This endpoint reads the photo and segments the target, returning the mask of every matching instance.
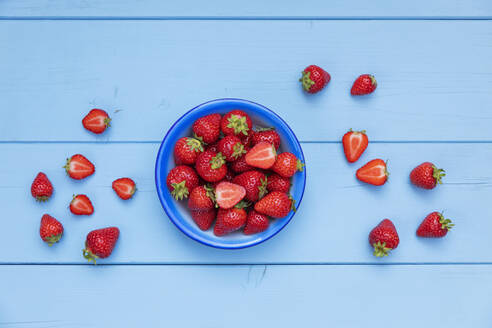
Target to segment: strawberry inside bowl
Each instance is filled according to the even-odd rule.
[[[251,119],[253,126],[253,130],[268,127],[274,128],[280,137],[280,146],[276,153],[280,154],[286,152],[292,153],[300,162],[305,163],[304,156],[299,142],[290,127],[274,112],[263,106],[249,101],[238,99],[218,99],[199,105],[186,113],[174,123],[167,133],[162,142],[157,155],[155,170],[155,179],[157,192],[161,203],[170,220],[187,236],[203,244],[214,247],[228,249],[238,249],[253,246],[267,240],[275,235],[286,226],[295,215],[295,211],[290,211],[286,216],[279,218],[270,217],[268,228],[260,233],[246,234],[243,229],[227,234],[218,236],[214,231],[215,220],[210,229],[204,230],[200,229],[192,218],[187,197],[179,201],[174,198],[166,182],[168,174],[176,165],[174,155],[174,147],[180,138],[193,136],[192,126],[195,121],[207,115],[218,113],[224,115],[232,110],[240,110],[246,113]],[[302,171],[297,171],[290,179],[291,185],[289,194],[293,201],[295,208],[299,207],[303,196],[306,180],[306,172],[304,168]],[[250,213],[253,206],[245,210]],[[245,231],[249,233],[251,229]]]

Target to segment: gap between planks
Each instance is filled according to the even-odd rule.
[[[121,263],[99,263],[95,266],[209,266],[209,267],[218,266],[235,266],[239,267],[252,266],[485,266],[492,265],[492,262],[388,262],[384,263],[362,262],[330,262],[326,263],[320,262],[305,262],[301,263],[289,262],[239,263],[186,263],[172,262],[168,263],[134,262],[125,262]],[[54,266],[94,266],[93,264],[88,263],[68,262],[64,263],[48,262],[28,262],[24,263],[20,262],[5,262],[0,264],[0,266]]]
[[[24,140],[12,141],[0,140],[0,144],[161,144],[162,140],[121,140],[107,141],[89,140],[85,141],[77,140],[69,141],[71,140]],[[370,143],[387,144],[457,144],[492,144],[492,140],[371,140]],[[333,141],[312,140],[308,141],[298,141],[302,144],[341,144],[341,141]]]

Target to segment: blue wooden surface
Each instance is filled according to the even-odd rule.
[[[396,3],[360,1],[271,2],[189,1],[78,1],[21,0],[0,2],[0,154],[0,206],[2,210],[3,250],[0,256],[0,327],[73,327],[196,326],[200,327],[301,326],[377,327],[383,319],[398,327],[491,327],[492,285],[492,219],[488,206],[492,193],[492,140],[490,136],[492,92],[492,3],[488,1],[437,0]],[[301,141],[308,167],[308,184],[302,206],[292,222],[279,235],[264,244],[237,252],[212,249],[185,238],[167,219],[156,197],[153,175],[154,159],[161,139],[174,120],[190,108],[209,99],[236,96],[256,101],[276,111],[290,124]],[[119,225],[122,236],[111,258],[98,267],[85,266],[80,252],[88,230],[109,225]],[[380,260],[373,258],[367,240],[368,231],[384,216],[395,220],[402,242],[390,257]],[[415,189],[407,182],[410,168],[427,159],[447,169],[445,184],[430,192]],[[428,211],[443,210],[457,225],[444,240],[422,240],[415,237],[415,229]],[[320,95],[308,96],[301,92],[297,80],[301,68],[312,62],[325,66],[334,80]],[[380,189],[360,184],[353,176],[356,168],[375,156],[389,159],[390,181]],[[372,142],[360,162],[351,166],[344,160],[339,139],[348,128],[367,129]],[[69,181],[61,167],[66,157],[79,151],[95,162],[97,173],[83,182]],[[81,128],[80,119],[94,105],[109,110],[114,120],[109,132],[97,138]],[[37,236],[39,220],[45,211],[60,219],[67,230],[62,242],[48,249]],[[35,204],[29,192],[30,183],[39,169],[47,173],[55,187],[55,195],[47,204]],[[375,73],[380,85],[373,96],[354,99],[347,94],[354,76],[364,72]],[[66,208],[73,193],[88,193],[96,206],[92,217],[73,217]],[[120,201],[111,190],[111,181],[120,176],[133,176],[139,188],[134,200]]]

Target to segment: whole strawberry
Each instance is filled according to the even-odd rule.
[[[278,155],[276,160],[272,168],[272,170],[281,176],[288,178],[293,176],[297,171],[303,171],[304,164],[293,154],[288,152],[285,152]]]
[[[199,228],[203,231],[205,231],[209,229],[213,223],[217,216],[217,209],[213,208],[209,210],[201,210],[191,211],[191,216],[193,220]]]
[[[233,180],[232,182],[245,188],[246,192],[246,199],[251,202],[256,202],[264,196],[267,192],[266,185],[267,187],[267,179],[264,173],[254,170],[243,173],[237,176]]]
[[[238,110],[232,110],[222,117],[221,123],[221,131],[226,135],[234,135],[241,136],[239,135],[247,136],[251,130],[252,126],[252,122],[249,116],[244,111]]]
[[[247,220],[246,225],[243,230],[244,234],[249,235],[255,234],[267,230],[269,226],[269,220],[267,216],[257,212],[255,210],[251,210],[248,214],[247,216]]]
[[[71,158],[67,159],[66,165],[64,167],[68,175],[72,178],[78,180],[83,179],[91,175],[95,172],[95,168],[93,164],[84,156],[80,154],[74,154]]]
[[[281,192],[277,191],[273,191],[268,194],[258,201],[254,206],[254,210],[258,212],[274,218],[282,218],[286,216],[291,210],[295,211],[294,202],[289,196],[288,194]]]
[[[96,258],[106,258],[110,256],[114,248],[119,236],[119,229],[116,227],[110,227],[91,231],[87,236],[85,244],[85,249],[83,249],[83,254],[84,258],[91,262],[91,261],[96,264]]]
[[[330,81],[331,77],[328,73],[318,66],[314,65],[309,65],[311,66],[306,67],[302,73],[302,76],[299,81],[302,83],[303,88],[306,92],[314,94],[322,90],[326,85]]]
[[[239,137],[232,135],[227,135],[219,141],[218,146],[218,151],[224,156],[226,161],[231,162],[236,160],[246,153],[244,146],[241,141]]]
[[[271,192],[272,191],[278,191],[286,193],[288,193],[291,185],[290,178],[286,178],[274,173],[275,174],[271,174],[268,178],[267,185],[267,190]]]
[[[254,168],[246,163],[245,157],[245,153],[233,162],[230,163],[230,168],[233,172],[238,173],[247,172],[245,171],[253,170]],[[249,147],[245,146],[244,150],[247,152],[251,149]]]
[[[211,144],[207,146],[205,150],[209,150],[214,152],[217,153],[218,151],[218,142],[219,144],[218,140],[217,142]]]
[[[192,129],[196,137],[200,138],[204,143],[209,144],[216,142],[219,138],[220,132],[221,114],[211,114],[198,119],[193,123]]]
[[[60,222],[48,214],[44,214],[41,219],[40,230],[40,238],[51,246],[56,243],[60,240],[62,236],[64,231],[63,226]]]
[[[187,198],[189,194],[199,183],[199,179],[194,169],[188,166],[184,165],[180,165],[172,169],[168,174],[166,182],[168,188],[175,199],[180,200]]]
[[[263,129],[259,129],[253,133],[251,138],[251,142],[253,146],[261,142],[267,142],[273,144],[277,151],[280,146],[281,140],[279,134],[272,128],[261,128]]]
[[[92,215],[94,211],[94,209],[92,203],[89,198],[85,195],[84,194],[80,194],[78,195],[74,195],[72,200],[69,206],[70,211],[74,214],[77,215]]]
[[[433,238],[437,238],[444,237],[448,232],[454,225],[451,220],[445,219],[442,213],[436,212],[432,212],[426,217],[420,225],[417,230],[417,235],[421,237]]]
[[[369,235],[369,241],[370,245],[374,248],[374,256],[379,257],[383,257],[388,255],[390,251],[394,249],[398,246],[399,242],[399,237],[395,227],[393,223],[388,219],[384,219],[374,228],[372,230]]]
[[[191,165],[195,164],[197,158],[200,153],[204,151],[201,141],[195,138],[183,137],[178,140],[175,145],[174,150],[174,156],[176,165]]]
[[[410,179],[413,184],[418,187],[426,189],[434,189],[437,184],[442,184],[441,178],[445,176],[444,170],[438,168],[432,163],[428,162],[424,162],[412,170],[410,174]]]
[[[134,181],[132,179],[128,178],[120,178],[112,182],[112,188],[121,199],[126,200],[132,198],[136,190],[136,186]]]
[[[216,217],[217,211],[215,208],[215,197],[214,192],[212,188],[208,186],[198,186],[192,190],[188,200],[188,206],[191,212],[192,218],[200,229],[205,231],[209,229],[212,225],[213,221]]]
[[[196,164],[196,170],[199,175],[203,179],[208,182],[216,182],[222,180],[226,176],[227,172],[227,167],[225,163],[225,158],[220,152],[216,153],[210,150],[207,150],[200,154],[197,159]]]
[[[96,134],[100,134],[104,132],[110,125],[111,120],[106,111],[99,109],[93,109],[83,118],[82,123],[84,128]]]
[[[377,85],[376,79],[371,75],[367,74],[363,74],[358,77],[355,81],[351,89],[351,94],[354,95],[364,95],[372,93],[376,89]]]
[[[223,236],[230,233],[238,230],[242,228],[246,224],[247,218],[247,214],[244,208],[240,208],[243,206],[241,203],[235,207],[228,209],[224,209],[220,208],[218,211],[217,218],[214,228],[214,234],[217,236]]]
[[[49,199],[52,195],[53,191],[53,187],[47,176],[42,172],[39,172],[35,178],[31,186],[31,193],[34,198],[38,201],[45,201]]]

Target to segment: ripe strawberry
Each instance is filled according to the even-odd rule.
[[[266,185],[267,187],[267,180],[266,175],[258,171],[254,170],[245,172],[237,176],[233,180],[232,182],[245,188],[246,194],[245,198],[251,202],[256,202],[264,196],[267,192]]]
[[[374,76],[367,74],[363,74],[358,77],[355,81],[351,89],[351,94],[354,95],[364,95],[372,93],[376,89],[377,85],[377,83],[374,77]]]
[[[252,143],[252,140],[253,136],[255,133],[252,129],[248,134],[247,136],[241,135],[239,135],[240,140],[241,138],[241,143],[243,144],[245,148],[250,147]]]
[[[276,158],[276,152],[275,148],[272,144],[265,142],[260,142],[247,152],[245,156],[245,160],[248,165],[259,168],[266,169],[270,169],[274,165]]]
[[[86,195],[80,194],[78,195],[74,195],[69,207],[71,212],[76,215],[92,215],[94,211],[93,205],[92,204],[90,200]]]
[[[252,145],[255,145],[261,142],[267,142],[273,144],[277,151],[280,146],[281,140],[279,134],[272,128],[264,128],[257,131],[256,131],[252,134],[251,141]]]
[[[306,92],[314,94],[322,90],[330,80],[331,78],[330,74],[325,71],[321,68],[315,65],[311,65],[306,67],[302,73],[302,77],[298,80],[301,82],[303,87]]]
[[[218,152],[218,141],[214,143],[208,146],[207,146],[206,150],[208,150],[212,151],[216,153]]]
[[[214,191],[211,187],[204,185],[206,186],[198,186],[193,189],[189,197],[188,202],[188,206],[191,211],[200,211],[209,210],[215,208],[215,195]]]
[[[83,249],[83,255],[85,259],[96,264],[96,259],[101,258],[106,258],[110,256],[114,248],[119,236],[119,229],[116,227],[109,227],[101,229],[95,230],[88,233],[85,244],[85,249]]]
[[[226,135],[242,135],[247,136],[251,130],[252,126],[252,122],[250,118],[244,111],[238,110],[232,110],[222,117],[221,123],[221,131]]]
[[[227,167],[225,164],[225,160],[224,156],[220,152],[216,153],[210,150],[207,150],[200,154],[197,159],[196,164],[196,169],[201,178],[208,182],[216,182],[222,180],[226,176],[227,172]]]
[[[248,214],[247,216],[247,220],[246,225],[243,231],[245,235],[250,235],[258,233],[267,230],[269,226],[269,220],[267,216],[257,212],[255,210],[251,210]]]
[[[196,137],[201,138],[204,143],[209,144],[216,142],[219,138],[220,132],[221,114],[211,114],[200,118],[195,121],[192,127],[192,129]]]
[[[99,109],[93,109],[83,118],[82,123],[84,128],[96,134],[100,134],[104,132],[110,125],[111,120],[106,111]]]
[[[303,171],[304,164],[293,154],[288,152],[285,152],[278,155],[276,160],[272,168],[273,171],[282,176],[287,178],[291,177],[298,171]]]
[[[413,184],[421,188],[427,189],[431,189],[435,188],[437,184],[442,184],[441,178],[445,176],[444,170],[438,168],[433,164],[429,162],[424,162],[412,170],[410,174],[410,179]]]
[[[218,211],[216,223],[214,227],[214,234],[217,236],[223,236],[227,234],[240,229],[246,224],[247,218],[247,213],[243,208],[234,207],[229,209],[224,209],[220,208]],[[244,206],[241,204],[237,204],[241,207]]]
[[[60,240],[63,234],[64,229],[62,224],[57,220],[48,214],[44,214],[41,219],[40,230],[40,236],[43,241],[47,242],[50,247],[55,243],[56,243]]]
[[[372,230],[369,235],[369,241],[370,245],[374,247],[374,256],[379,257],[387,256],[391,250],[396,248],[399,243],[399,237],[395,227],[393,223],[388,219],[384,219],[374,228]]]
[[[421,237],[437,238],[444,237],[453,226],[452,221],[443,217],[442,213],[436,212],[432,212],[426,217],[420,225],[417,230],[417,235]]]
[[[87,158],[80,154],[74,154],[71,158],[67,159],[66,165],[64,167],[68,175],[72,178],[78,180],[85,178],[91,175],[95,172],[95,167]]]
[[[191,216],[194,221],[201,230],[205,231],[209,229],[217,216],[217,210],[214,208],[207,210],[201,210],[191,211]]]
[[[278,191],[286,193],[288,193],[290,189],[291,184],[289,178],[285,178],[275,173],[268,177],[267,188],[268,191]]]
[[[39,172],[35,178],[31,186],[31,193],[34,198],[38,201],[44,201],[48,200],[51,196],[53,192],[53,187],[47,176],[42,172]]]
[[[348,162],[353,163],[357,161],[366,149],[368,145],[368,138],[365,132],[365,130],[361,131],[353,131],[351,129],[343,136],[342,140],[344,151],[346,157]]]
[[[241,201],[246,195],[246,191],[244,187],[234,183],[228,182],[222,181],[224,182],[219,183],[215,189],[215,193],[216,201],[219,207],[224,209],[228,209],[233,207]]]
[[[244,146],[241,142],[240,138],[236,136],[232,135],[228,135],[219,141],[218,146],[218,151],[224,155],[226,161],[231,162],[236,160],[244,154],[246,153]]]
[[[195,164],[197,156],[204,150],[201,141],[195,138],[183,137],[178,140],[175,145],[174,150],[174,156],[176,165],[190,165]]]
[[[121,199],[126,200],[132,197],[136,190],[136,186],[134,181],[132,179],[128,178],[120,178],[112,182],[112,188]]]
[[[233,172],[238,173],[247,172],[245,171],[253,170],[254,168],[246,163],[245,156],[245,154],[244,154],[241,156],[235,161],[231,163],[230,162],[230,167]],[[250,148],[245,146],[245,148],[246,154],[250,149]]]
[[[255,204],[254,209],[258,212],[269,216],[275,218],[282,218],[286,216],[291,210],[295,210],[294,203],[293,199],[288,196],[288,194],[281,192],[277,191],[273,191],[268,194],[261,199]]]
[[[356,176],[360,181],[377,186],[382,185],[386,182],[389,174],[387,171],[387,165],[383,160],[379,159],[374,159],[369,162],[362,167],[357,170]]]
[[[233,178],[234,180],[235,175],[229,167],[227,168],[227,172],[225,176],[222,180],[215,182],[211,183],[211,185],[215,191],[216,186],[220,183],[225,181],[226,182],[232,182]]]
[[[180,165],[172,169],[168,174],[166,182],[167,186],[171,193],[173,197],[177,200],[182,200],[183,198],[187,198],[191,190],[198,186],[199,182],[199,179],[194,169],[188,166],[184,165]]]

